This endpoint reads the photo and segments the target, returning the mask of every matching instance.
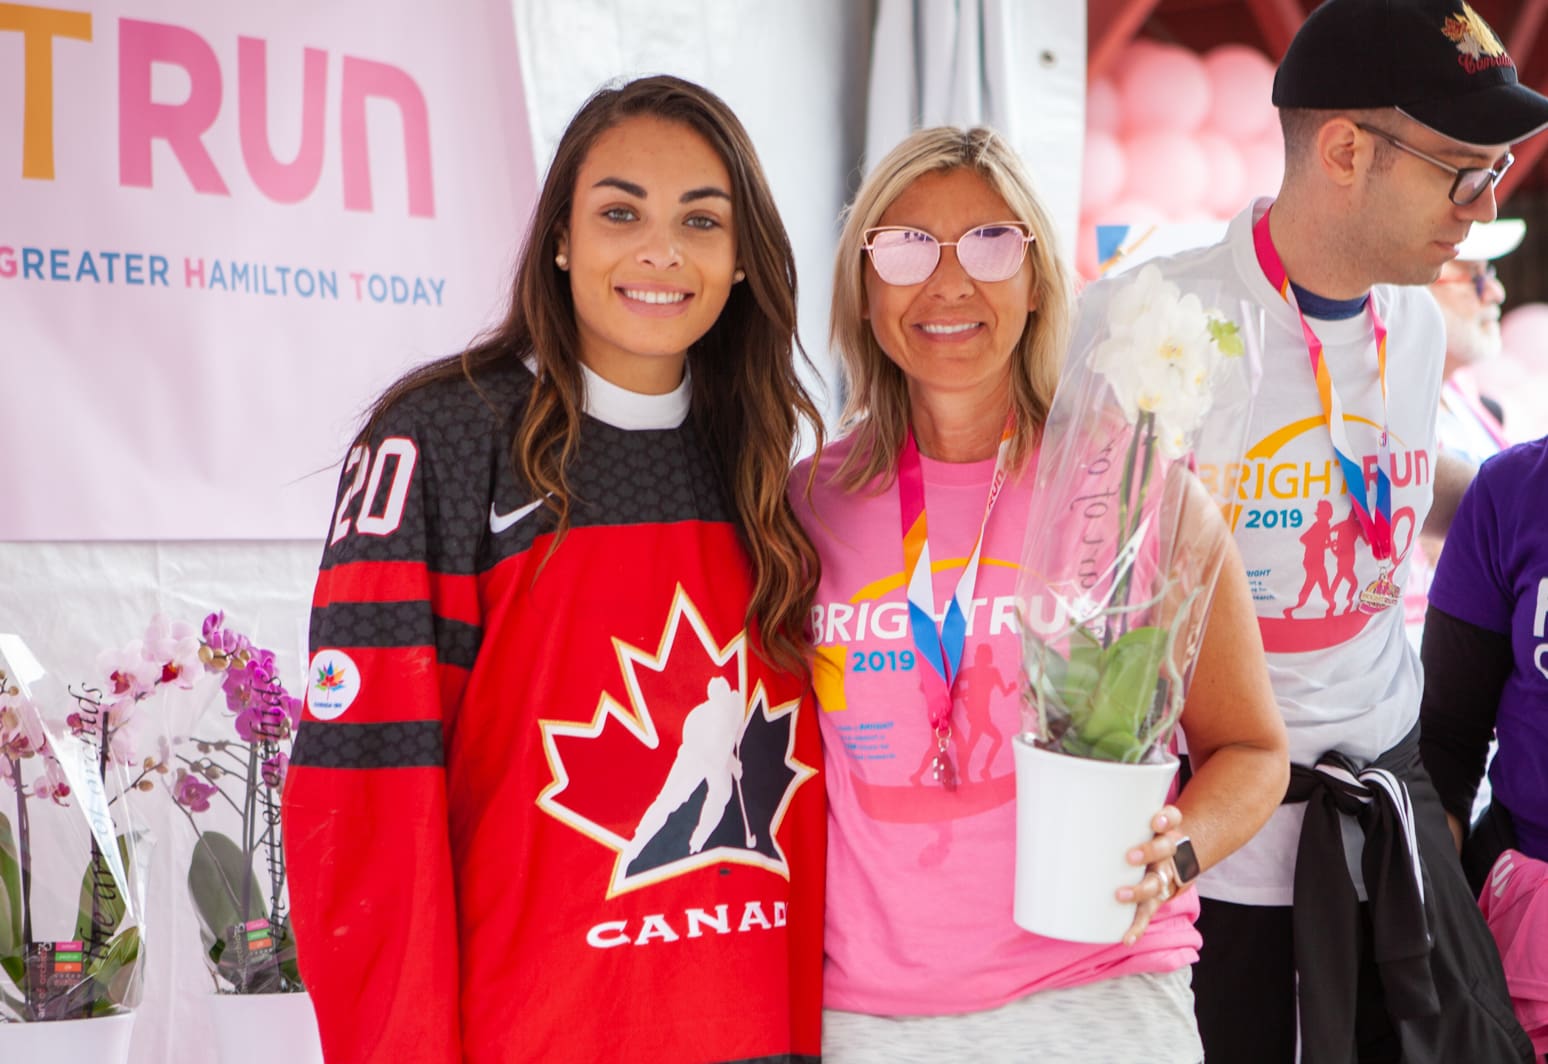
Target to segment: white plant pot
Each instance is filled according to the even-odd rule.
[[[223,1064],[324,1064],[315,1015],[307,993],[271,993],[267,994],[232,994],[212,995],[209,1000],[217,1050],[217,1060]]]
[[[1145,869],[1127,863],[1126,853],[1154,836],[1149,820],[1163,807],[1177,770],[1175,758],[1159,764],[1128,764],[1081,758],[1043,750],[1019,733],[1013,742],[1017,789],[1017,822],[1013,919],[1019,927],[1037,934],[1068,941],[1092,943],[1119,943],[1134,919],[1135,904],[1116,901],[1115,890],[1140,882]]]
[[[133,1012],[99,1018],[42,1022],[0,1024],[0,1060],[7,1064],[36,1061],[87,1062],[94,1064],[124,1064],[128,1059],[134,1016]]]

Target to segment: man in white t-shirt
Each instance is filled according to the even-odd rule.
[[[1229,310],[1243,300],[1264,312],[1262,376],[1243,463],[1199,473],[1224,494],[1255,600],[1277,702],[1286,721],[1294,770],[1286,802],[1252,842],[1199,879],[1203,947],[1193,980],[1200,1028],[1210,1061],[1530,1061],[1531,1045],[1513,1019],[1497,953],[1463,880],[1438,799],[1418,760],[1419,661],[1404,635],[1401,590],[1436,493],[1436,425],[1445,343],[1439,310],[1423,289],[1445,270],[1473,225],[1495,218],[1494,185],[1511,161],[1509,146],[1548,127],[1548,99],[1518,84],[1513,64],[1490,27],[1461,0],[1329,0],[1306,20],[1279,67],[1273,89],[1286,142],[1285,177],[1277,199],[1257,201],[1234,220],[1220,245],[1158,260],[1168,278]],[[1083,301],[1082,314],[1101,313],[1101,284]]]

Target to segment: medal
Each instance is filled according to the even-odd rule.
[[[949,743],[951,735],[949,722],[936,730],[937,753],[930,765],[930,779],[949,792],[955,791],[957,784],[956,772],[950,756]]]
[[[1362,591],[1359,597],[1359,608],[1363,613],[1374,614],[1397,604],[1402,600],[1402,590],[1390,576],[1390,571],[1384,567],[1376,579]]]

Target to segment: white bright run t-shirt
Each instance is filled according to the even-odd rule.
[[[1422,675],[1417,653],[1405,638],[1402,604],[1371,614],[1360,611],[1359,596],[1382,569],[1357,527],[1324,418],[1298,315],[1265,278],[1255,253],[1251,227],[1272,202],[1261,199],[1233,219],[1221,244],[1155,261],[1169,279],[1235,316],[1234,300],[1245,300],[1264,310],[1262,376],[1247,438],[1245,460],[1238,468],[1200,467],[1200,477],[1212,490],[1236,484],[1233,528],[1254,599],[1276,699],[1288,728],[1291,761],[1308,766],[1333,748],[1366,762],[1400,742],[1417,721]],[[1376,286],[1372,297],[1389,332],[1387,377],[1396,583],[1407,586],[1409,562],[1432,499],[1436,421],[1444,348],[1444,326],[1437,306],[1422,287]],[[1312,323],[1343,405],[1348,442],[1365,470],[1372,503],[1383,408],[1375,344],[1368,312],[1348,320]],[[1242,904],[1287,905],[1293,901],[1293,876],[1304,805],[1281,806],[1255,838],[1200,879],[1201,895]],[[1081,318],[1100,312],[1118,278],[1089,288],[1081,303]],[[1361,835],[1352,821],[1345,821],[1345,839],[1358,885]]]

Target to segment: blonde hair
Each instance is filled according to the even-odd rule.
[[[1037,307],[1011,354],[1012,406],[1015,430],[1011,453],[1012,468],[1021,468],[1037,443],[1052,398],[1071,323],[1073,288],[1049,219],[1018,156],[998,134],[987,128],[934,127],[914,132],[875,165],[847,210],[835,267],[829,343],[839,351],[847,396],[839,430],[853,437],[852,447],[837,473],[838,483],[852,491],[874,482],[883,487],[894,477],[910,414],[906,376],[881,348],[865,316],[864,234],[914,181],[926,174],[961,169],[973,170],[999,195],[1036,238],[1028,247]]]

